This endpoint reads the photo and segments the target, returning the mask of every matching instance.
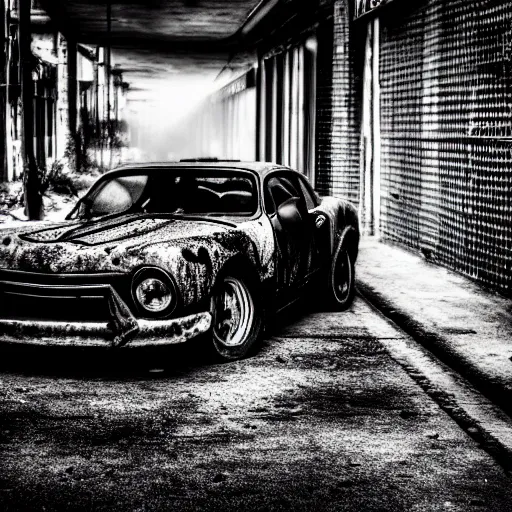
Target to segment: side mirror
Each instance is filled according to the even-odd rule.
[[[277,216],[284,229],[294,233],[300,232],[303,226],[303,221],[301,213],[298,206],[300,199],[297,197],[292,197],[281,204],[277,210]]]
[[[79,219],[88,220],[92,219],[92,200],[89,198],[83,198],[80,202],[78,210],[78,215],[77,215]]]
[[[79,199],[71,211],[67,215],[65,218],[67,220],[88,220],[88,213],[90,209],[90,205],[88,200],[84,198]]]

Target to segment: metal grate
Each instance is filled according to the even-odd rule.
[[[382,17],[381,62],[382,116],[382,195],[381,228],[384,237],[422,251],[428,256],[509,296],[512,292],[512,186],[512,3],[504,0],[423,0],[391,12]]]
[[[336,2],[334,8],[334,31],[333,86],[334,90],[333,101],[332,152],[333,179],[331,185],[333,195],[346,198],[355,204],[359,204],[359,173],[360,145],[359,100],[354,85],[355,80],[354,61],[354,50],[355,40],[351,37],[349,20],[350,16],[346,2]]]
[[[359,204],[360,125],[360,96],[356,79],[357,72],[354,54],[360,41],[356,40],[350,26],[350,17],[346,2],[338,1],[334,3],[334,19],[318,30],[319,50],[317,93],[317,172],[316,187],[322,194],[343,197],[355,204]]]

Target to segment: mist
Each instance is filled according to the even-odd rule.
[[[150,89],[130,92],[127,101],[126,118],[129,128],[129,147],[126,160],[149,161],[169,161],[199,155],[201,142],[193,127],[196,126],[195,117],[199,115],[200,107],[215,90],[219,88],[219,84],[209,77],[182,77],[172,81],[163,82],[156,87],[152,85]]]

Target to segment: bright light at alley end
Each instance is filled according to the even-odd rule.
[[[172,311],[175,301],[174,287],[168,276],[163,272],[156,269],[144,269],[136,274],[133,283],[133,295],[138,306],[143,312],[152,316],[164,316]]]

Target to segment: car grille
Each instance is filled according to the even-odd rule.
[[[125,284],[127,280],[124,274],[93,274],[89,275],[81,274],[55,275],[16,271],[0,270],[0,319],[29,320],[60,321],[102,322],[109,321],[108,295],[109,291],[108,285],[112,285],[121,296],[126,294]]]

